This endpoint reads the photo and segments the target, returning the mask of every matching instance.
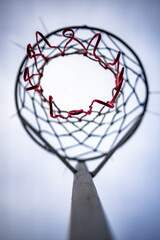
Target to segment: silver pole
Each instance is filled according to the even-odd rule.
[[[77,168],[77,173],[75,174],[72,194],[71,217],[70,234],[69,239],[72,240],[113,240],[109,227],[106,221],[100,201],[94,184],[90,173],[89,173],[85,163],[79,161]]]

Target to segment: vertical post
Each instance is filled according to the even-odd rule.
[[[79,161],[77,168],[77,173],[75,174],[72,195],[71,215],[70,236],[69,240],[109,240],[113,239],[108,225],[107,224],[103,211],[97,192],[90,173],[89,173],[85,163]]]

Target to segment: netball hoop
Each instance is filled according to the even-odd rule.
[[[108,32],[101,29],[84,26],[73,26],[66,28],[57,30],[45,36],[41,32],[36,31],[36,42],[34,45],[28,44],[27,49],[27,55],[22,62],[18,73],[15,91],[16,106],[19,117],[23,126],[32,139],[44,149],[56,155],[75,175],[72,198],[71,226],[70,237],[71,240],[104,239],[112,239],[111,234],[106,222],[96,190],[92,180],[116,150],[124,144],[133,134],[141,123],[145,113],[148,100],[148,86],[146,76],[141,62],[135,53],[126,43],[116,36]],[[72,108],[64,109],[61,102],[56,99],[55,95],[50,93],[47,95],[44,88],[45,76],[45,69],[52,63],[63,58],[67,60],[74,56],[92,62],[103,70],[106,77],[105,81],[101,82],[100,76],[97,76],[97,86],[101,87],[100,93],[99,97],[88,100],[85,106],[81,106],[83,98],[79,97],[79,106]],[[88,80],[91,76],[86,75],[86,83],[82,84],[82,91],[78,87],[78,82],[72,82],[70,89],[71,102],[75,102],[76,96],[74,88],[79,90],[80,96],[86,91],[89,97],[93,91],[92,82],[86,87]],[[95,168],[89,172],[87,166],[91,161],[95,161],[99,159]],[[58,79],[55,73],[56,66],[52,71],[53,90]],[[61,96],[62,102],[67,101],[67,96],[64,92]],[[58,75],[60,76],[64,70],[60,65]],[[75,169],[74,162],[79,163]],[[109,84],[109,75],[111,78],[111,84]],[[70,81],[68,76],[64,81]],[[102,96],[102,92],[108,95]],[[109,88],[109,95],[107,92]]]

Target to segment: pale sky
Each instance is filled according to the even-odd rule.
[[[73,179],[73,175],[55,156],[50,154],[38,146],[27,134],[16,115],[16,111],[14,99],[14,89],[19,67],[26,53],[24,49],[29,42],[33,44],[35,40],[35,31],[39,30],[44,34],[46,33],[40,18],[42,19],[48,33],[60,28],[75,25],[87,25],[102,28],[115,34],[129,44],[135,51],[141,60],[145,69],[149,83],[150,91],[160,91],[159,76],[159,57],[160,17],[159,13],[160,5],[157,0],[115,1],[102,0],[98,1],[48,1],[19,1],[12,1],[6,0],[0,2],[0,25],[1,35],[0,39],[1,49],[0,57],[1,87],[1,113],[0,175],[0,240],[25,240],[29,239],[42,240],[46,239],[67,240],[70,218],[71,195]],[[160,153],[159,116],[154,115],[150,112],[160,113],[159,104],[160,95],[150,94],[148,110],[140,126],[132,138],[120,149],[114,155],[94,179],[107,219],[117,240],[147,240],[160,238],[160,190],[159,186],[160,174],[160,166],[159,157]],[[13,42],[20,44],[22,48],[16,46]]]

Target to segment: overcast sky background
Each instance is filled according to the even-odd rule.
[[[69,0],[47,1],[32,0],[26,1],[12,1],[6,0],[0,2],[0,70],[1,98],[0,107],[1,111],[0,142],[0,240],[25,240],[29,239],[42,240],[46,239],[67,240],[70,216],[71,195],[73,175],[55,156],[47,153],[32,141],[23,129],[17,116],[12,117],[16,112],[14,97],[14,90],[16,78],[20,64],[26,54],[25,50],[15,46],[12,42],[16,42],[25,47],[30,42],[35,43],[35,30],[46,34],[39,18],[43,19],[48,32],[55,30],[62,27],[85,24],[105,29],[117,35],[131,46],[141,59],[147,74],[149,85],[151,91],[160,90],[159,63],[160,49],[159,45],[160,31],[160,2],[155,0],[141,0],[129,1],[125,0],[119,1],[90,0],[73,1]],[[117,240],[156,240],[160,239],[160,189],[159,185],[160,177],[160,133],[159,117],[150,112],[160,112],[159,102],[160,95],[151,94],[148,109],[143,121],[135,135],[119,150],[115,154],[94,179],[106,216]]]

